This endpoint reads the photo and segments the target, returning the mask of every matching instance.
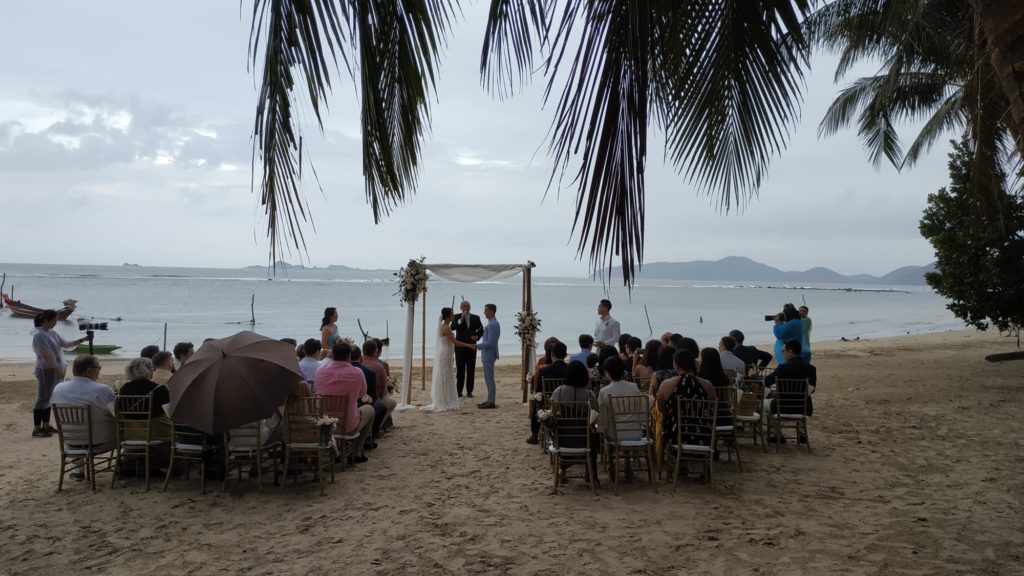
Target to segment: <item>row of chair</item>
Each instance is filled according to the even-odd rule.
[[[323,494],[324,472],[334,481],[334,457],[330,439],[323,437],[313,422],[325,414],[339,419],[332,437],[343,462],[352,452],[352,443],[358,436],[336,432],[346,429],[345,417],[348,407],[348,397],[327,395],[301,398],[290,398],[286,404],[281,438],[267,436],[266,420],[256,421],[218,435],[210,435],[162,417],[152,417],[152,396],[120,396],[115,401],[116,440],[113,445],[99,445],[93,440],[92,411],[88,405],[53,405],[60,446],[60,469],[58,491],[62,491],[65,475],[72,469],[82,469],[95,492],[97,472],[113,470],[111,487],[115,486],[127,461],[133,459],[144,468],[146,490],[150,489],[150,473],[156,451],[168,449],[167,473],[162,487],[165,491],[176,466],[184,466],[186,480],[194,463],[199,467],[201,493],[206,491],[207,467],[217,457],[222,455],[224,477],[222,490],[226,489],[233,471],[241,481],[243,470],[255,471],[259,490],[263,488],[263,473],[268,464],[272,466],[274,484],[279,482],[281,462],[285,474],[297,463],[313,463],[314,479],[318,481]]]

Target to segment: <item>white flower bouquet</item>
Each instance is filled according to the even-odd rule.
[[[417,259],[411,259],[406,266],[400,269],[395,275],[398,276],[399,290],[395,294],[400,296],[400,300],[402,304],[415,302],[421,293],[425,292],[429,276],[424,265],[425,257]]]
[[[516,313],[517,324],[515,328],[515,333],[519,338],[525,347],[531,349],[535,347],[537,335],[539,334],[541,327],[541,321],[535,311],[530,310]]]

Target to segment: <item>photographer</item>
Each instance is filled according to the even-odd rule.
[[[796,307],[792,303],[787,303],[784,307],[782,312],[774,317],[773,333],[776,338],[774,349],[776,361],[778,366],[783,365],[786,361],[783,352],[786,342],[790,340],[802,341],[803,329],[803,324],[800,319],[800,315]]]
[[[33,428],[32,437],[49,437],[55,434],[55,430],[50,426],[51,398],[54,388],[59,381],[63,381],[67,368],[62,349],[71,348],[88,340],[84,337],[73,341],[66,341],[54,329],[58,320],[57,311],[49,309],[37,315],[34,320],[35,331],[33,331],[32,348],[36,356],[35,375],[37,382],[37,396],[33,411]]]

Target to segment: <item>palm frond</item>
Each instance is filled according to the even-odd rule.
[[[250,57],[254,68],[263,66],[254,128],[253,169],[255,188],[255,166],[257,157],[262,161],[263,173],[260,181],[261,201],[268,219],[267,235],[270,241],[270,261],[274,263],[287,245],[304,250],[305,244],[301,223],[308,220],[307,208],[299,188],[302,160],[302,140],[292,112],[297,70],[305,81],[303,88],[322,129],[321,104],[331,85],[330,71],[322,45],[325,40],[333,57],[346,40],[338,13],[330,0],[255,0],[250,36]],[[261,63],[259,49],[261,38],[265,46]]]
[[[486,89],[504,99],[522,87],[534,71],[534,53],[548,44],[548,35],[554,0],[491,0],[481,55],[480,66],[481,81]]]

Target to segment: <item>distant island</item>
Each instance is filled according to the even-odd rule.
[[[320,270],[340,272],[350,271],[357,272],[392,272],[392,270],[380,269],[363,269],[342,265],[334,264],[323,267],[315,266],[307,266],[300,264],[294,264],[284,261],[277,261],[273,266],[280,270],[298,269],[311,270]],[[271,267],[271,265],[253,265],[244,267],[241,269],[250,270],[263,270]]]
[[[862,274],[847,276],[823,267],[817,267],[804,271],[784,271],[755,261],[745,257],[731,256],[714,261],[664,262],[652,262],[644,264],[637,276],[638,280],[653,279],[670,279],[707,280],[737,282],[826,283],[839,284],[882,284],[912,286],[926,284],[924,277],[925,273],[935,270],[934,263],[924,266],[908,266],[899,268],[881,276]]]

